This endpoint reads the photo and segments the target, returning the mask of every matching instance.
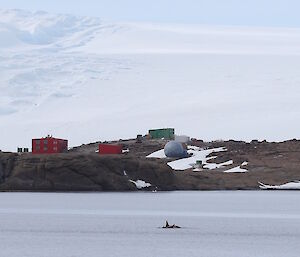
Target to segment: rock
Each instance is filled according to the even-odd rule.
[[[279,185],[295,180],[300,180],[300,140],[290,140],[278,143],[270,142],[248,144],[241,141],[206,142],[201,146],[209,148],[224,147],[226,151],[210,154],[214,157],[211,162],[222,163],[232,159],[233,163],[229,168],[237,166],[247,161],[246,169],[250,172],[242,173],[224,173],[224,167],[206,172],[193,172],[192,169],[183,171],[174,171],[167,165],[168,159],[150,159],[144,157],[152,152],[161,149],[166,144],[166,140],[145,140],[137,145],[134,140],[122,141],[131,151],[126,155],[101,156],[94,152],[96,143],[72,151],[67,153],[48,155],[17,154],[0,152],[0,190],[14,191],[18,190],[29,191],[134,191],[139,189],[129,180],[136,181],[141,180],[151,184],[151,187],[141,189],[145,190],[222,190],[259,189],[258,181],[268,184]]]
[[[3,165],[4,164],[0,163],[0,181],[1,183],[4,179],[4,170]]]
[[[175,177],[170,168],[160,163],[151,162],[145,158],[140,159],[124,156],[111,156],[105,157],[95,154],[65,154],[43,155],[23,155],[17,156],[15,162],[9,159],[1,162],[1,166],[6,165],[10,170],[6,175],[5,181],[0,184],[0,190],[7,190],[42,191],[133,191],[138,189],[129,180],[136,180],[140,179],[149,182],[160,190],[170,190],[175,181]],[[127,176],[124,176],[124,170],[126,170]]]

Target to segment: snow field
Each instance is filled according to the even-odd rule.
[[[152,127],[175,127],[178,134],[185,134],[208,141],[218,138],[252,140],[252,139],[283,140],[299,137],[300,124],[297,120],[300,114],[300,77],[298,69],[300,65],[300,29],[270,28],[265,29],[186,25],[111,23],[95,18],[48,14],[43,12],[32,13],[20,10],[0,10],[0,150],[15,151],[17,147],[31,147],[31,139],[49,134],[68,139],[71,147],[90,142],[134,137],[138,134],[144,134]]]

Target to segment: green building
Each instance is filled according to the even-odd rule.
[[[161,138],[168,139],[174,139],[175,135],[175,129],[173,128],[165,128],[161,129],[153,129],[149,130],[149,134],[152,139],[163,139]]]

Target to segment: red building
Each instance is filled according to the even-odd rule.
[[[35,154],[49,154],[60,153],[64,152],[68,150],[68,140],[54,138],[51,136],[46,136],[48,137],[37,139],[32,139],[32,153]]]
[[[122,149],[123,149],[122,145],[106,144],[99,144],[99,154],[103,155],[106,154],[122,154]]]

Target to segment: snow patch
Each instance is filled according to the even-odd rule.
[[[188,153],[193,155],[192,157],[181,159],[174,161],[168,163],[168,164],[172,169],[177,170],[184,170],[192,168],[197,162],[197,161],[201,161],[203,165],[204,166],[208,165],[208,169],[211,167],[207,161],[210,158],[206,157],[212,153],[226,151],[228,150],[224,147],[218,147],[220,148],[215,148],[211,149],[196,151],[198,150],[188,150]]]
[[[135,184],[138,189],[146,188],[151,186],[151,184],[146,182],[142,180],[132,181],[134,180],[128,180],[131,182]]]
[[[244,173],[249,171],[245,169],[240,168],[242,167],[241,166],[237,166],[237,167],[232,168],[228,170],[223,171],[226,173]]]
[[[167,158],[164,152],[164,149],[160,149],[162,150],[159,150],[150,154],[151,155],[146,156],[146,158],[161,158],[159,159]]]
[[[216,169],[221,168],[225,166],[232,165],[233,163],[233,161],[231,160],[218,164],[214,163],[208,163],[203,166],[204,168],[209,169]]]
[[[207,157],[212,153],[220,152],[228,150],[224,147],[222,147],[211,149],[202,150],[202,149],[192,146],[188,146],[188,153],[193,155],[192,157],[181,159],[174,161],[168,163],[168,164],[172,169],[177,170],[184,170],[189,169],[194,167],[193,171],[203,171],[204,169],[208,169],[210,170],[222,168],[226,166],[232,165],[234,163],[233,160],[229,160],[225,162],[217,164],[218,163],[208,163],[207,161],[217,158],[217,156],[213,156]],[[223,171],[226,173],[240,173],[247,172],[249,171],[240,167],[248,164],[247,162],[243,162],[242,165]],[[197,160],[202,162],[203,169],[197,164]]]
[[[294,182],[290,182],[280,185],[270,185],[264,184],[260,182],[258,182],[259,184],[259,188],[262,189],[270,189],[287,190],[300,190],[300,181],[292,181]]]
[[[189,145],[187,147],[188,150],[200,151],[201,148],[197,146],[193,146]]]

